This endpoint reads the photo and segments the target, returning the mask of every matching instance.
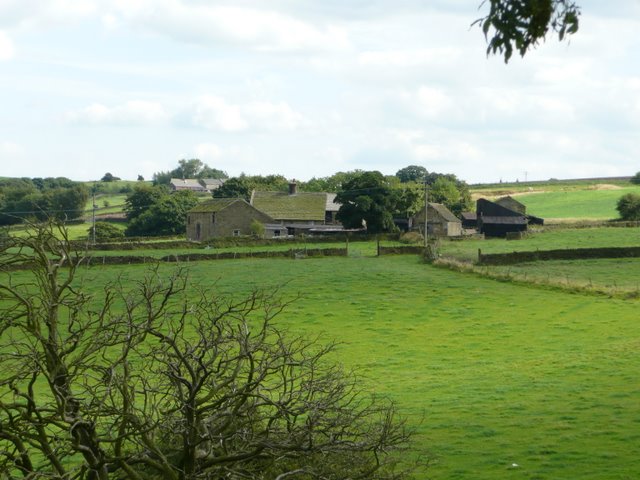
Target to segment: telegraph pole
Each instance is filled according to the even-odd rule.
[[[96,212],[96,203],[95,199],[96,185],[94,184],[92,195],[92,245],[95,245],[96,241],[96,231],[95,226],[96,222],[95,218]]]
[[[424,238],[424,244],[425,250],[427,249],[428,245],[428,184],[425,178],[424,187],[425,209],[425,215]]]

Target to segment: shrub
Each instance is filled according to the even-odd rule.
[[[399,236],[399,242],[405,244],[416,244],[424,242],[424,238],[422,234],[418,232],[406,232]]]
[[[620,215],[623,220],[640,220],[640,195],[632,193],[629,193],[622,196],[618,201],[616,207]]]
[[[95,239],[99,241],[103,241],[109,239],[116,239],[124,237],[124,232],[113,224],[106,222],[95,222]],[[88,232],[90,239],[92,235],[92,228],[89,228]]]

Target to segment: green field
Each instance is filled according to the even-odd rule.
[[[636,302],[569,294],[508,284],[427,266],[414,256],[369,257],[364,254],[352,257],[299,260],[249,260],[191,263],[190,276],[197,285],[211,288],[212,294],[240,294],[253,288],[280,287],[284,297],[301,296],[277,321],[295,333],[341,341],[335,359],[359,370],[367,389],[394,398],[417,431],[415,448],[432,462],[428,471],[417,474],[418,479],[573,479],[610,479],[637,478],[640,474],[640,460],[634,447],[640,441],[638,407],[640,400],[639,357],[640,333]],[[144,267],[87,268],[84,279],[97,292],[108,279],[123,275],[132,280],[144,272]]]
[[[607,220],[619,218],[616,208],[616,203],[621,196],[627,193],[633,193],[640,194],[640,186],[630,184],[628,181],[603,180],[540,182],[533,182],[525,184],[498,184],[473,186],[471,190],[475,198],[483,197],[493,199],[510,194],[527,207],[527,213],[544,218],[548,222],[590,220]]]

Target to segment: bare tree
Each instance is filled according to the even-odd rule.
[[[222,298],[190,286],[186,270],[177,270],[166,276],[157,266],[135,281],[119,281],[105,286],[101,295],[92,297],[84,293],[83,280],[92,269],[82,270],[84,255],[72,249],[65,230],[48,223],[25,237],[11,237],[1,246],[0,321],[0,469],[9,478],[106,479],[110,478],[227,479],[345,479],[406,478],[406,471],[397,468],[397,455],[407,448],[409,435],[393,404],[363,394],[353,374],[329,362],[326,357],[335,347],[300,337],[289,337],[274,325],[274,318],[289,305],[275,293],[255,291],[240,299]],[[11,272],[12,267],[29,265],[30,272]]]

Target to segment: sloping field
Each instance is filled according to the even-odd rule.
[[[616,189],[604,189],[557,191],[516,195],[517,200],[526,205],[528,213],[547,219],[600,219],[604,220],[620,218],[616,208],[617,200],[626,193],[635,193],[640,194],[640,187],[635,186]]]
[[[417,449],[433,461],[430,470],[417,474],[418,479],[627,479],[640,477],[640,457],[636,456],[640,439],[640,353],[640,324],[637,320],[637,302],[573,295],[503,283],[426,266],[413,256],[361,257],[314,260],[256,260],[191,263],[191,279],[214,292],[239,294],[252,288],[281,286],[283,296],[302,296],[278,321],[295,333],[342,341],[336,355],[341,362],[360,369],[368,389],[394,398],[417,431]],[[134,278],[144,271],[143,267],[88,269],[85,275],[96,290],[110,277]]]

